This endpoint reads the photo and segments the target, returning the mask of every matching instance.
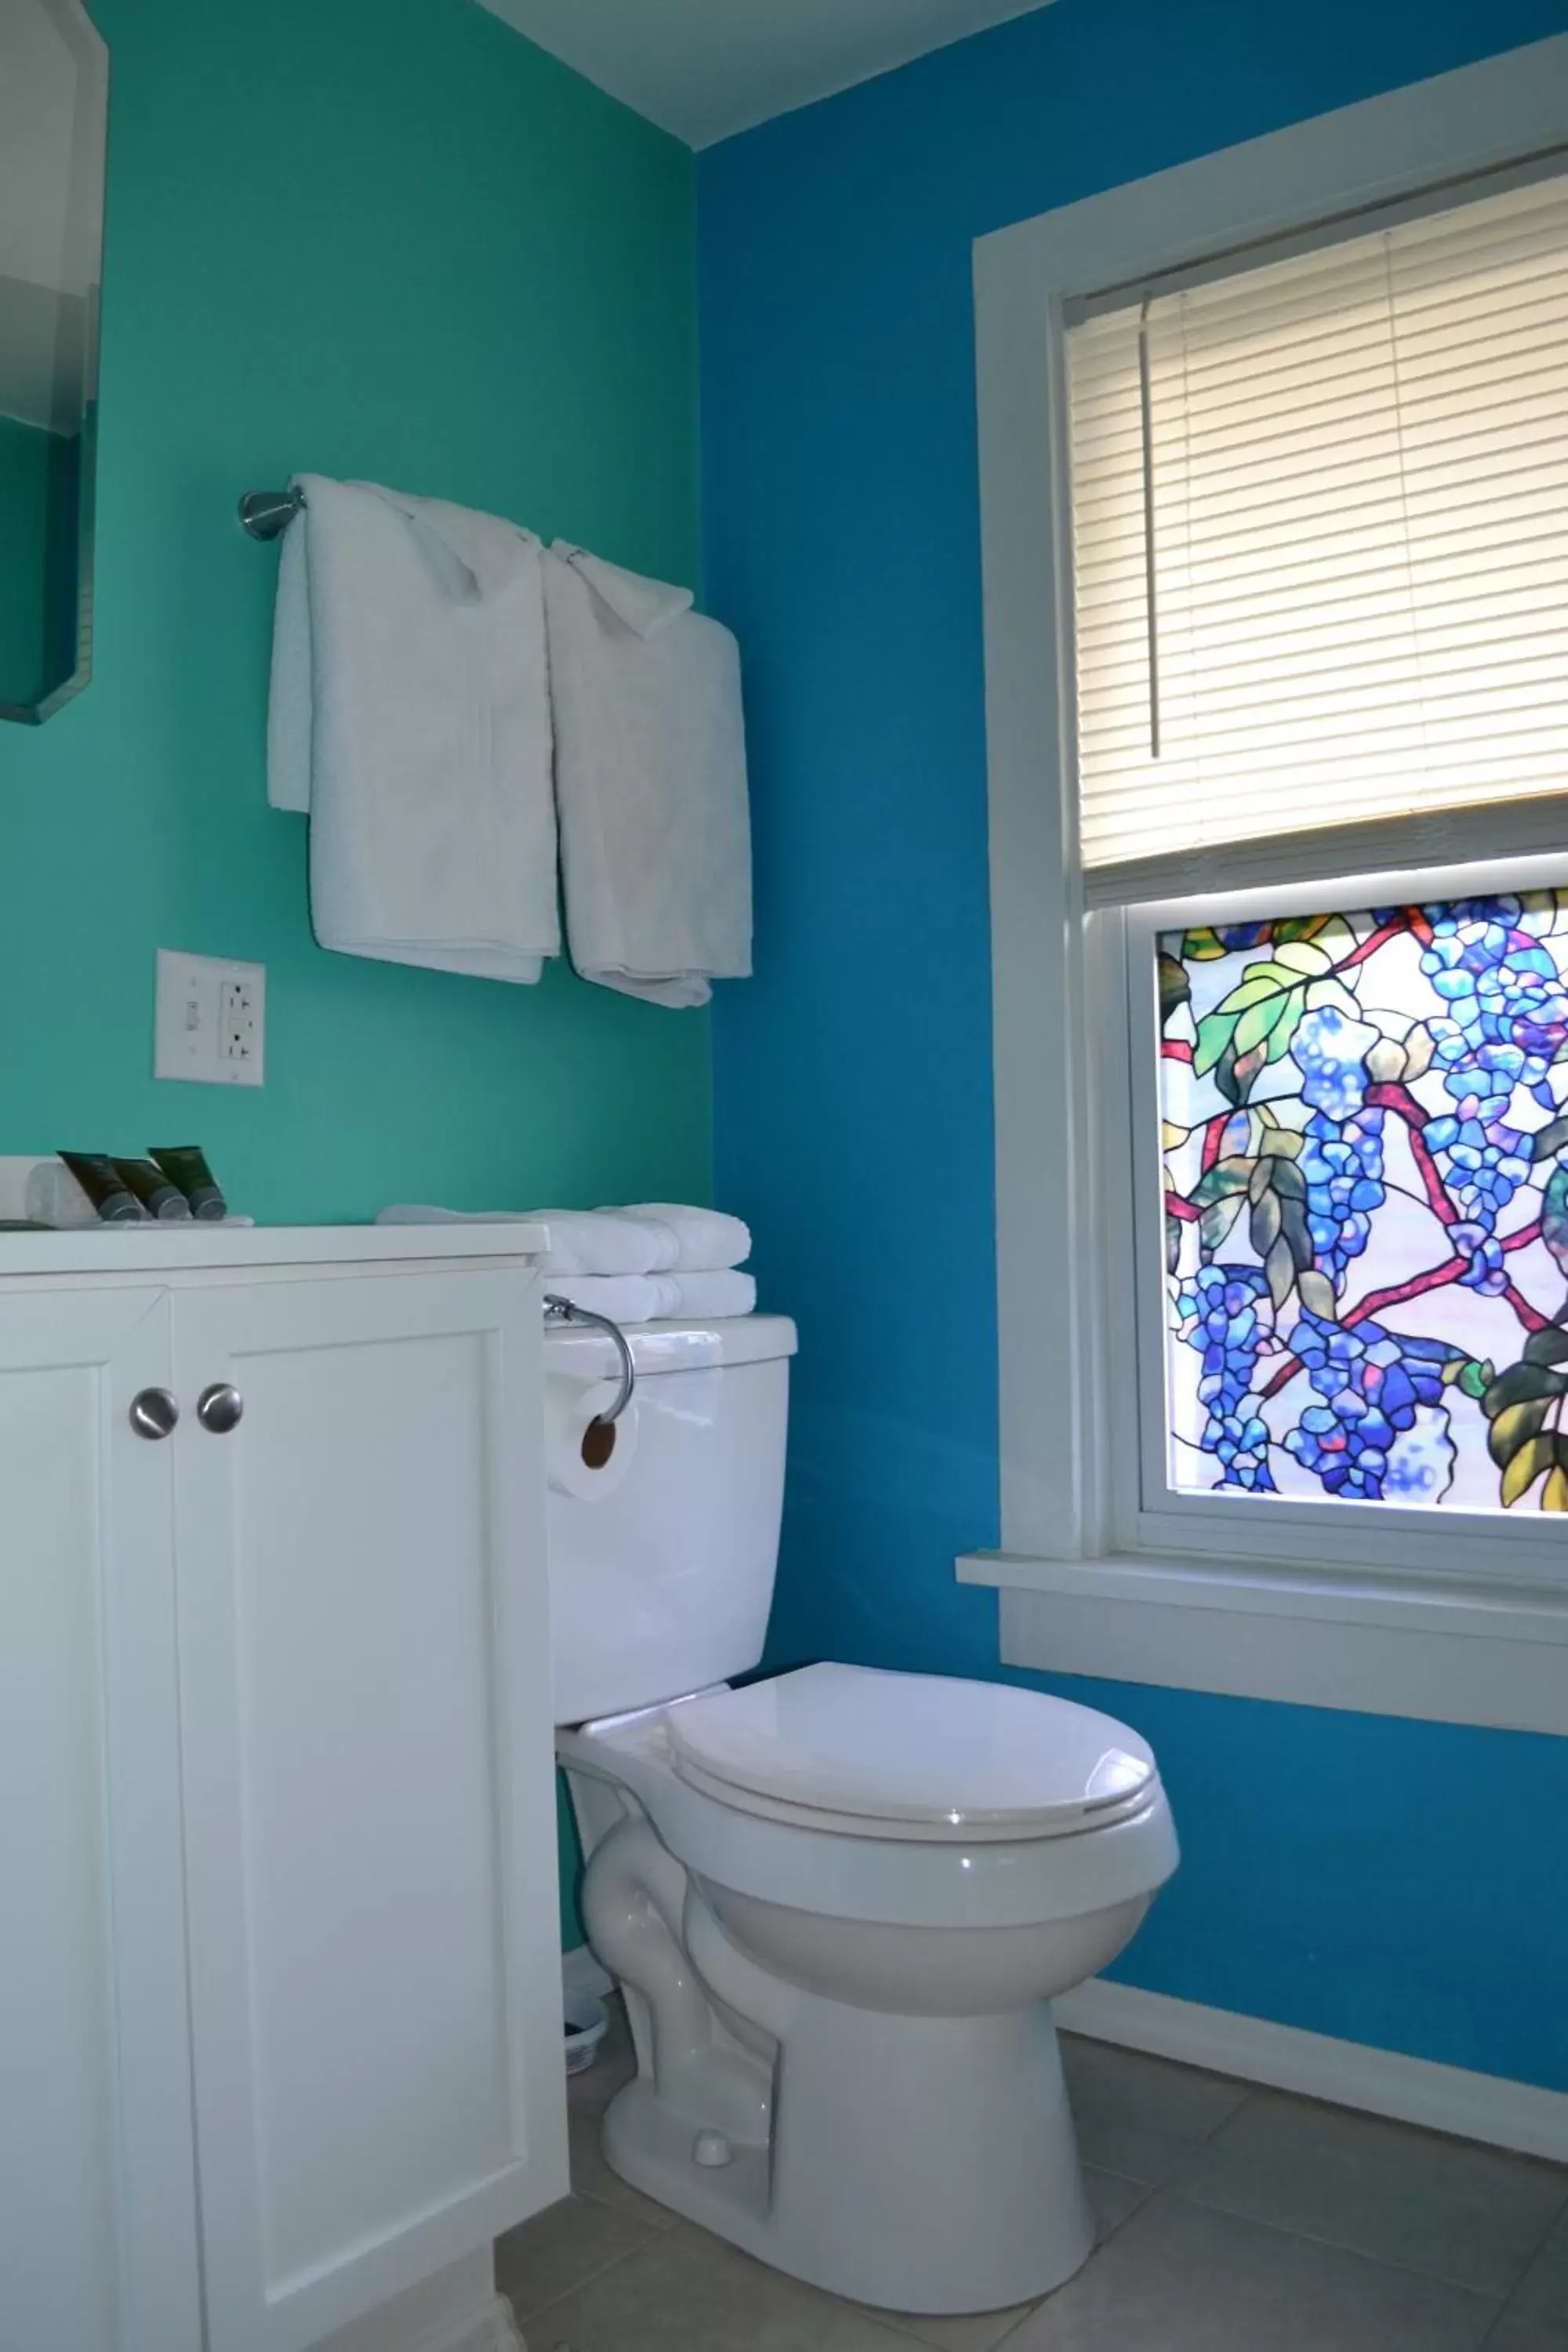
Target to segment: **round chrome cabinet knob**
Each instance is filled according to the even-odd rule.
[[[244,1411],[243,1400],[237,1390],[228,1383],[216,1383],[205,1388],[198,1401],[196,1410],[198,1419],[206,1431],[215,1434],[226,1434],[238,1424]]]
[[[147,1387],[137,1393],[128,1410],[131,1425],[137,1435],[150,1442],[166,1439],[172,1433],[180,1418],[178,1405],[169,1391],[161,1387]]]

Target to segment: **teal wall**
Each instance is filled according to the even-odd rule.
[[[506,513],[660,576],[693,583],[698,561],[691,157],[679,146],[531,47],[470,0],[268,0],[265,9],[182,0],[91,0],[113,61],[101,390],[95,679],[44,728],[0,727],[0,1153],[201,1139],[237,1205],[271,1220],[361,1218],[394,1196],[467,1203],[709,1195],[708,1016],[641,1006],[553,970],[537,990],[462,980],[332,955],[314,947],[307,917],[305,820],[268,810],[262,765],[274,554],[237,531],[236,497],[301,468],[370,478]],[[261,961],[268,968],[268,1085],[256,1094],[152,1080],[153,956],[158,945]]]
[[[48,561],[52,436],[41,427],[0,415],[0,702],[28,706],[40,697],[46,664],[47,619],[46,605]]]

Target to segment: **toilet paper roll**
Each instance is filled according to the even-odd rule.
[[[609,1379],[588,1383],[548,1375],[545,1381],[545,1456],[548,1485],[552,1491],[578,1500],[594,1502],[614,1492],[630,1470],[637,1447],[637,1406],[635,1399],[613,1423],[601,1420],[619,1393],[619,1382]]]

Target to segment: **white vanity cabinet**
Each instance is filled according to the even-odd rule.
[[[566,2189],[536,1280],[524,1259],[477,1263],[473,1234],[184,1234],[0,1238],[0,2343],[6,2352],[295,2352],[488,2242]]]

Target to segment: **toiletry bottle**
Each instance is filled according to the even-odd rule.
[[[112,1160],[105,1155],[63,1151],[58,1155],[96,1209],[100,1221],[109,1223],[134,1222],[142,1219],[142,1210],[135,1196],[128,1190]]]
[[[153,1219],[166,1223],[189,1221],[193,1213],[184,1194],[152,1160],[115,1158],[112,1163],[123,1183]]]
[[[200,1148],[195,1146],[153,1148],[150,1157],[184,1196],[195,1219],[205,1222],[221,1221],[227,1213],[227,1203],[210,1170]]]

